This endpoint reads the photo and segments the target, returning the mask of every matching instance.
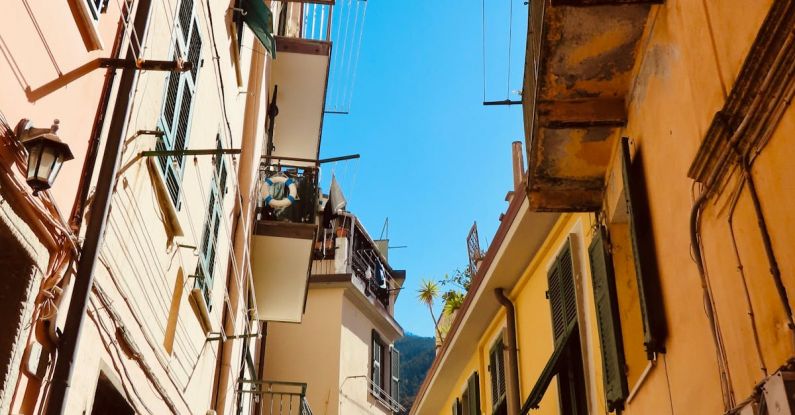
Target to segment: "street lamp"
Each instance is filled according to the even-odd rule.
[[[39,191],[50,189],[64,162],[74,158],[69,146],[56,135],[60,121],[56,119],[50,128],[33,128],[30,120],[24,119],[19,122],[15,131],[16,135],[28,152],[26,180],[36,195]]]

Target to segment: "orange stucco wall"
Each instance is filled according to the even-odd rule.
[[[51,192],[64,215],[68,215],[74,200],[105,74],[105,69],[95,70],[51,93],[34,99],[25,94],[27,89],[34,92],[41,86],[98,57],[109,57],[119,21],[120,11],[115,1],[111,3],[99,21],[97,31],[105,48],[99,50],[89,51],[81,36],[81,32],[91,30],[87,23],[73,15],[69,5],[74,1],[21,0],[5,3],[0,18],[0,105],[1,109],[12,129],[21,118],[31,119],[36,128],[49,128],[55,118],[60,120],[59,137],[70,146],[76,159],[64,164],[57,181]]]
[[[700,2],[672,0],[654,8],[648,22],[647,35],[641,54],[642,61],[633,93],[628,100],[629,121],[621,135],[631,137],[634,153],[642,155],[669,334],[665,355],[661,356],[625,412],[631,414],[662,413],[720,413],[723,409],[716,356],[703,306],[699,276],[690,251],[689,217],[694,198],[693,183],[686,173],[714,115],[722,106],[770,5],[771,1],[747,2]],[[730,196],[738,179],[736,171],[725,189],[706,204],[701,227],[701,236],[707,271],[726,349],[735,401],[739,402],[751,395],[752,387],[764,377],[757,356],[742,283],[728,225]],[[769,372],[783,364],[792,353],[785,317],[773,284],[747,188],[742,193],[734,215],[734,231],[756,318],[764,360]],[[795,112],[790,109],[754,165],[753,172],[786,286],[789,291],[795,290],[795,261],[786,253],[795,241],[791,232],[795,225],[790,213],[795,204],[792,196],[795,185],[787,173],[794,151]]]

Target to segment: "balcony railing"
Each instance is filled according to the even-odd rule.
[[[361,227],[355,217],[346,215],[338,217],[331,221],[330,228],[322,229],[318,234],[318,238],[315,244],[313,274],[331,274],[350,273],[362,284],[365,295],[375,297],[385,308],[389,309],[390,303],[390,289],[394,288],[394,279],[391,268],[382,257],[374,243]]]
[[[265,415],[313,415],[306,397],[307,383],[271,381],[257,381],[241,380],[242,389],[238,392],[245,393],[251,393],[255,395],[254,402],[257,403],[260,409],[258,414]]]
[[[318,0],[307,0],[303,2],[283,1],[273,1],[272,6],[277,36],[320,41],[331,41],[332,13],[333,6],[326,1]]]
[[[259,188],[258,192],[260,196],[257,211],[259,220],[310,224],[314,224],[316,219],[316,212],[318,181],[317,167],[291,166],[279,164],[262,165],[259,174]]]
[[[406,408],[401,405],[392,395],[381,388],[378,384],[368,377],[367,379],[371,395],[375,397],[378,401],[389,409],[392,413],[401,414],[406,412]]]

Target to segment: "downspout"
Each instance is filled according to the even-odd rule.
[[[516,327],[515,307],[513,303],[505,294],[503,288],[495,288],[494,292],[497,299],[505,309],[506,313],[507,336],[508,364],[510,375],[507,382],[509,391],[508,398],[508,413],[517,413],[521,406],[520,402],[519,379],[517,338]]]
[[[77,356],[78,346],[88,302],[94,278],[94,272],[107,221],[113,188],[121,154],[121,147],[124,139],[133,91],[138,79],[138,69],[123,69],[119,85],[117,98],[110,123],[107,141],[100,168],[93,207],[87,226],[85,239],[75,275],[75,284],[68,309],[64,331],[59,343],[57,357],[47,400],[45,413],[49,415],[58,415],[66,413],[65,401],[68,394]],[[148,28],[151,8],[151,0],[139,0],[133,25],[136,32],[145,40]],[[135,59],[133,51],[134,45],[130,43],[127,53],[127,59]]]
[[[115,68],[108,68],[100,95],[100,101],[95,116],[83,166],[82,173],[78,186],[76,198],[73,205],[68,224],[74,233],[78,236],[82,222],[89,190],[89,184],[93,175],[98,153],[100,140],[104,125],[111,96],[111,92],[116,76]],[[129,17],[129,8],[132,2],[126,0],[118,23],[117,34],[111,52],[111,58],[121,58],[121,46],[125,32],[125,14]]]

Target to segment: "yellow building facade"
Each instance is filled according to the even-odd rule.
[[[795,278],[791,255],[793,186],[786,162],[792,158],[795,115],[790,105],[795,85],[792,70],[795,5],[790,1],[731,2],[647,1],[531,1],[523,99],[528,165],[524,200],[531,215],[560,215],[551,227],[535,225],[543,244],[523,239],[524,250],[505,260],[516,234],[491,247],[486,260],[418,396],[412,413],[501,413],[493,401],[492,372],[501,373],[489,353],[497,338],[504,340],[507,413],[601,413],[619,411],[630,414],[767,414],[775,407],[790,414],[779,394],[791,377],[793,349],[792,300]],[[562,239],[573,233],[570,262],[576,290],[576,321],[579,347],[561,346],[571,338],[550,315],[557,289],[550,279],[560,261]],[[502,287],[515,308],[518,397],[512,397],[508,314],[500,307],[481,301],[483,284]],[[468,378],[478,372],[479,410],[469,408]],[[503,261],[528,264],[508,272],[498,272]]]

